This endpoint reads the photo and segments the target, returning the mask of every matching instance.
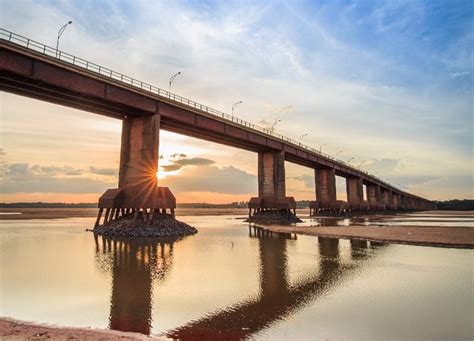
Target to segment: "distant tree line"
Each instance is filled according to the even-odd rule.
[[[0,203],[0,208],[97,208],[97,203],[55,203],[33,202],[28,203]],[[178,203],[177,206],[179,208],[248,208],[248,201],[241,201],[239,202],[234,202],[221,204],[205,203]],[[305,208],[309,207],[309,200],[304,200],[300,201],[297,201],[297,208]]]
[[[442,210],[474,210],[474,200],[468,199],[461,200],[455,199],[454,200],[442,201],[434,201],[437,205],[437,209]]]
[[[99,207],[97,203],[54,203],[34,202],[29,203],[0,203],[0,208],[95,208]]]
[[[177,207],[180,208],[247,208],[248,206],[248,202],[244,201],[240,201],[242,202],[236,202],[220,204],[206,203],[177,203]]]
[[[29,203],[0,203],[0,208],[97,208],[97,203],[54,203],[33,202]],[[461,200],[455,199],[454,200],[442,201],[433,201],[436,203],[439,210],[474,210],[474,200],[468,199]],[[239,202],[234,202],[222,204],[202,203],[178,203],[176,207],[180,208],[248,208],[248,201],[241,201]],[[301,200],[296,202],[298,210],[299,209],[309,208],[309,200]]]

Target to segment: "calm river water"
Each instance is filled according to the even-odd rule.
[[[190,336],[228,336],[233,338],[294,339],[366,339],[370,338],[423,339],[473,339],[473,250],[467,250],[396,245],[384,245],[300,236],[294,239],[256,235],[248,225],[234,216],[186,216],[179,219],[199,228],[199,234],[178,241],[128,240],[97,238],[83,230],[93,224],[94,218],[79,218],[36,220],[0,220],[0,315],[25,320],[68,326],[106,328],[179,338]]]

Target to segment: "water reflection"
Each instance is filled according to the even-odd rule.
[[[258,239],[260,270],[259,282],[260,288],[258,297],[247,299],[168,332],[166,336],[179,339],[202,337],[246,338],[268,327],[276,321],[284,319],[310,304],[321,295],[337,285],[361,263],[359,262],[341,262],[339,251],[339,239],[318,238],[319,260],[315,265],[313,273],[309,274],[295,285],[290,285],[288,275],[287,242],[297,236],[286,234],[269,233],[257,228],[252,228],[249,236]],[[153,281],[163,281],[171,269],[173,256],[173,245],[177,240],[136,239],[132,240],[106,237],[95,237],[96,247],[96,262],[103,271],[111,272],[112,278],[112,291],[110,305],[109,329],[137,332],[150,335],[152,324]],[[361,261],[368,257],[368,241],[351,241],[351,259]]]
[[[177,239],[158,240],[149,238],[130,239],[95,236],[96,250],[96,261],[102,270],[111,272],[112,278],[112,291],[110,305],[109,329],[131,332],[137,332],[149,335],[151,330],[152,318],[152,298],[153,280],[159,281],[163,280],[170,270],[172,265],[173,245]]]
[[[250,235],[259,239],[260,275],[260,294],[258,298],[251,298],[235,305],[227,307],[167,333],[168,337],[185,340],[200,337],[212,338],[216,337],[223,338],[240,339],[249,337],[268,327],[273,323],[292,315],[299,310],[310,304],[321,295],[338,284],[361,263],[360,262],[342,263],[339,258],[339,239],[318,238],[319,252],[319,266],[315,266],[313,273],[295,285],[290,285],[288,279],[287,243],[291,236],[266,233],[260,231]],[[368,257],[368,242],[362,241],[357,241],[351,244],[352,256],[359,261]]]

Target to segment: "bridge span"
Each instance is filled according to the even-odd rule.
[[[328,210],[414,210],[431,209],[436,206],[430,201],[397,188],[375,176],[351,165],[268,129],[263,128],[169,92],[8,31],[0,28],[0,90],[123,120],[119,180],[118,188],[106,191],[99,201],[101,211],[98,222],[102,214],[102,209],[106,209],[105,221],[134,210],[144,210],[152,214],[157,210],[175,209],[176,201],[169,188],[159,187],[157,178],[159,139],[161,129],[258,153],[258,196],[250,199],[249,209],[296,209],[294,198],[286,196],[285,175],[285,161],[315,169],[315,201],[311,202],[312,213]],[[347,203],[336,199],[336,175],[346,178]],[[362,190],[366,186],[366,201]]]

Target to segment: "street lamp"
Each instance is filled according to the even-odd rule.
[[[72,24],[72,21],[69,21],[59,29],[58,34],[56,48],[56,57],[58,57],[59,42],[60,38],[67,27],[68,25]]]
[[[273,134],[276,125],[280,122],[282,121],[280,120],[275,120],[275,121],[272,125],[270,130]]]
[[[341,150],[339,151],[334,155],[336,156],[343,152],[343,150]]]
[[[350,163],[354,158],[355,157],[351,157],[348,161],[347,163],[350,164]]]
[[[238,101],[238,102],[233,103],[232,108],[232,118],[234,115],[234,110],[238,105],[242,103],[242,101]]]
[[[177,73],[171,76],[169,80],[169,90],[171,90],[171,86],[176,77],[181,74],[181,72],[177,72]]]
[[[320,145],[319,153],[320,152],[321,154],[322,147],[326,146],[328,144],[322,144],[324,145]]]
[[[306,132],[305,134],[301,135],[299,139],[300,141],[300,146],[302,143],[302,141],[304,137],[308,135]]]

